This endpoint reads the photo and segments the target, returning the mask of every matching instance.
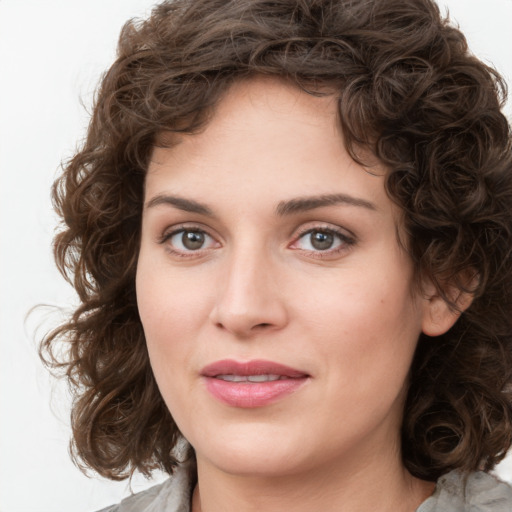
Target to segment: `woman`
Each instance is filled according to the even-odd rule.
[[[120,38],[117,60],[103,79],[84,146],[68,163],[54,190],[55,205],[66,225],[55,241],[56,262],[79,293],[81,304],[69,321],[47,337],[43,347],[50,355],[63,340],[69,345],[64,360],[49,361],[64,368],[77,396],[72,414],[75,457],[104,476],[123,479],[136,469],[148,474],[158,466],[173,475],[169,481],[111,508],[118,511],[341,510],[415,511],[511,510],[512,490],[486,473],[504,456],[512,440],[512,260],[512,160],[509,125],[500,111],[504,85],[496,72],[469,55],[463,35],[440,17],[437,7],[428,0],[333,1],[179,0],[160,4],[145,23],[127,23]]]

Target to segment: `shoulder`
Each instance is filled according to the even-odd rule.
[[[438,480],[434,494],[418,508],[416,512],[512,512],[512,490],[511,486],[484,472],[476,472],[468,474],[463,474],[453,470]]]
[[[118,504],[110,506],[97,512],[189,512],[190,507],[191,489],[192,480],[188,468],[182,468],[177,469],[171,477],[162,483],[139,493],[130,496],[126,498]]]
[[[148,510],[157,502],[162,502],[164,496],[168,494],[167,489],[171,481],[171,478],[160,484],[152,487],[146,490],[130,496],[124,499],[121,503],[110,506],[100,510],[99,512],[142,512]]]

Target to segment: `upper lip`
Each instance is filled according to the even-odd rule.
[[[265,360],[253,360],[245,362],[240,362],[233,360],[227,359],[214,362],[204,367],[201,371],[201,375],[208,377],[215,377],[221,375],[238,375],[242,376],[259,375],[279,375],[284,377],[295,378],[308,377],[308,374],[300,370],[292,368],[282,364]]]

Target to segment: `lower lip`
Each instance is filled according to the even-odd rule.
[[[248,408],[253,408],[262,407],[276,402],[288,395],[296,391],[305,384],[308,379],[307,377],[299,378],[292,378],[258,383],[242,382],[232,382],[210,377],[205,377],[207,390],[216,398],[222,402],[233,407]]]

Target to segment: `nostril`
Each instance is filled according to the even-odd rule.
[[[253,332],[256,330],[263,330],[271,327],[273,325],[270,323],[260,323],[248,328],[250,330],[246,333]],[[216,322],[215,325],[218,328],[222,330],[230,330],[228,327],[221,322]]]

